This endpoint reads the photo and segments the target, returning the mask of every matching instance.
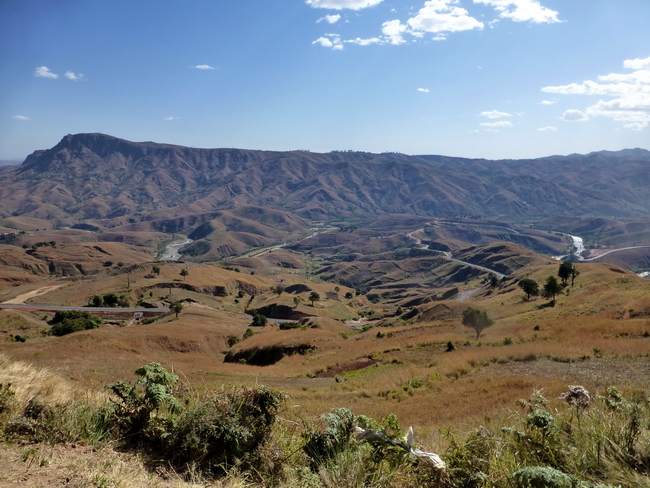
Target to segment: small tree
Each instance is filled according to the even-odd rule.
[[[178,318],[179,315],[182,311],[184,307],[182,303],[180,302],[175,302],[171,304],[170,309],[176,314],[176,318]]]
[[[462,324],[475,330],[476,334],[476,339],[478,340],[483,329],[490,327],[494,323],[492,319],[489,318],[486,312],[473,307],[468,307],[463,311],[462,318]]]
[[[539,286],[536,281],[531,279],[526,278],[519,281],[518,285],[523,291],[527,296],[527,300],[530,300],[530,297],[539,295]]]
[[[568,261],[563,261],[560,265],[558,271],[558,276],[562,280],[562,284],[566,286],[569,278],[571,277],[572,271],[574,267],[572,263]]]
[[[320,300],[320,296],[317,292],[313,291],[312,291],[309,296],[308,298],[311,303],[312,307],[314,306],[314,302]]]
[[[185,281],[186,276],[190,275],[189,274],[189,270],[188,272],[187,268],[183,268],[180,272],[180,274],[183,278],[183,281]]]
[[[580,273],[576,266],[574,265],[572,266],[571,275],[571,286],[575,285],[574,284],[574,281],[575,279]]]
[[[302,302],[302,298],[299,296],[294,296],[293,299],[294,304],[294,308],[297,308],[300,303]]]
[[[251,326],[262,327],[266,325],[268,321],[267,317],[258,313],[255,313],[252,321]]]
[[[543,288],[542,293],[542,297],[549,299],[554,303],[557,295],[561,294],[563,289],[560,283],[558,283],[556,276],[549,276],[546,281]]]
[[[494,273],[490,273],[488,276],[488,280],[491,288],[495,288],[498,286],[499,282],[498,278],[497,277]]]
[[[160,267],[156,265],[155,264],[152,268],[152,274],[159,276],[161,271]]]

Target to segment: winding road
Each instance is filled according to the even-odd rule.
[[[492,269],[464,261],[453,258],[452,252],[446,251],[440,251],[444,255],[445,259],[478,269],[495,275],[499,279],[505,278],[504,274]],[[425,231],[421,228],[406,234],[407,237],[413,240],[420,249],[429,249],[429,245],[423,244],[421,239],[414,236],[414,234]],[[463,302],[468,300],[469,296],[481,288],[475,288],[463,292],[458,296],[457,301]]]

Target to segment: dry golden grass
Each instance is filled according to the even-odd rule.
[[[12,388],[16,393],[17,398],[21,403],[25,403],[31,398],[37,396],[43,402],[54,404],[67,402],[75,397],[75,386],[48,368],[38,367],[22,362],[9,359],[6,355],[0,353],[0,384],[11,384]]]
[[[218,389],[230,385],[263,384],[283,390],[292,396],[285,417],[293,419],[311,418],[334,407],[350,407],[356,413],[379,418],[395,412],[404,424],[413,424],[430,433],[444,425],[478,424],[493,416],[516,399],[529,396],[531,389],[545,389],[554,397],[566,388],[568,382],[595,388],[627,382],[648,387],[645,372],[649,349],[650,320],[637,314],[647,311],[650,282],[605,264],[577,264],[581,273],[569,293],[559,296],[555,307],[539,307],[547,302],[539,297],[526,302],[515,280],[491,292],[473,296],[469,304],[487,310],[497,323],[483,332],[478,342],[472,329],[462,326],[459,319],[409,323],[391,318],[396,325],[363,331],[350,329],[341,334],[334,330],[278,330],[277,324],[254,330],[254,336],[239,343],[234,349],[306,342],[316,347],[314,353],[291,355],[268,367],[224,363],[228,336],[242,337],[250,322],[231,313],[243,311],[247,297],[235,304],[235,294],[225,297],[212,297],[174,288],[173,299],[192,298],[210,307],[187,306],[177,321],[172,317],[152,324],[123,327],[106,327],[59,338],[45,338],[24,343],[1,343],[0,347],[11,357],[56,369],[62,376],[98,389],[117,379],[132,379],[134,369],[153,360],[177,372],[196,389]],[[186,283],[196,286],[224,286],[233,293],[245,284],[264,291],[254,300],[254,307],[273,302],[294,306],[292,293],[278,296],[267,290],[278,283],[277,278],[228,271],[217,266],[163,263],[161,277],[148,278],[149,265],[130,273],[131,287],[138,290],[155,283],[181,281],[180,270],[189,267]],[[84,303],[89,294],[126,290],[126,274],[91,282],[70,283],[42,297],[53,303],[69,302]],[[345,300],[343,286],[337,295],[333,284],[304,282],[324,298],[312,307],[303,302],[298,309],[332,317],[347,311],[354,313],[369,306],[365,299]],[[372,357],[380,365],[341,375],[341,383],[318,375],[333,367],[348,370],[346,366],[363,357]],[[557,271],[557,263],[519,271],[513,278],[532,277],[540,282]],[[458,315],[466,305],[451,301],[448,308]],[[169,291],[154,289],[154,302]],[[448,341],[456,346],[453,352],[444,352]],[[300,281],[296,275],[284,285]]]
[[[220,480],[205,479],[198,473],[190,472],[186,477],[164,468],[153,471],[138,455],[118,452],[106,446],[97,448],[82,444],[70,445],[54,445],[37,444],[25,446],[19,449],[0,446],[0,486],[43,486],[97,487],[101,486],[137,488],[197,488],[202,487],[225,488],[242,488],[251,486],[241,479],[230,477]]]

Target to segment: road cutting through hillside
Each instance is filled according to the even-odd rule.
[[[497,278],[502,279],[505,275],[495,270],[468,262],[459,260],[453,257],[452,252],[446,251],[436,251],[443,254],[447,260],[456,262],[485,271],[491,273],[495,274]],[[425,250],[429,250],[429,245],[425,244],[422,244],[422,240],[413,236],[416,232],[421,232],[425,229],[418,229],[405,235],[409,238],[415,241],[415,244],[421,249]]]
[[[3,302],[3,304],[24,304],[26,300],[34,297],[43,295],[58,288],[63,285],[51,285],[49,286],[41,287],[35,290],[19,295],[16,297],[7,301]]]

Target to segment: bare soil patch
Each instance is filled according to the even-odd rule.
[[[28,299],[45,294],[58,288],[63,285],[51,285],[49,286],[44,286],[26,293],[21,294],[14,298],[3,303],[6,304],[20,304],[25,303]]]

